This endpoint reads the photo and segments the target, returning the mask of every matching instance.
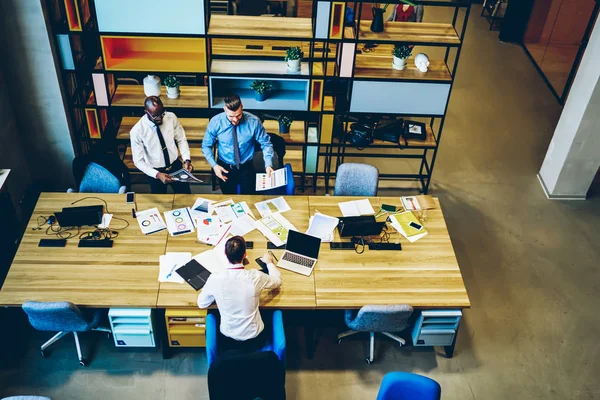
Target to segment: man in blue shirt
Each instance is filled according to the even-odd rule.
[[[212,168],[215,174],[219,179],[219,185],[224,194],[236,194],[238,183],[240,187],[240,194],[253,194],[255,190],[255,182],[256,178],[253,161],[255,142],[259,143],[262,149],[266,172],[269,176],[273,173],[272,162],[274,151],[270,139],[259,118],[247,112],[243,112],[243,106],[240,98],[236,93],[224,98],[224,112],[213,117],[209,123],[202,144],[202,152]],[[216,141],[218,146],[218,161],[213,157],[212,147]]]

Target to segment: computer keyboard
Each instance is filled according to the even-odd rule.
[[[285,253],[282,258],[282,260],[283,260],[296,264],[309,268],[313,267],[314,261],[314,260],[306,257],[288,252],[285,252]]]

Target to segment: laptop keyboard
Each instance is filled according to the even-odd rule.
[[[311,268],[314,263],[314,260],[306,257],[288,252],[285,252],[285,253],[281,259],[298,265],[300,265],[309,268]]]

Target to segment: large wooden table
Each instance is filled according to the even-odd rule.
[[[49,301],[67,300],[81,306],[98,307],[196,307],[197,292],[186,284],[158,283],[158,257],[168,251],[185,251],[197,254],[211,247],[196,243],[195,233],[171,238],[165,231],[144,237],[131,214],[131,205],[125,203],[125,195],[107,194],[95,195],[107,201],[110,213],[129,222],[130,226],[120,232],[111,249],[77,248],[78,239],[70,239],[64,248],[38,248],[39,240],[47,237],[45,229],[35,230],[38,216],[47,216],[88,195],[73,193],[42,193],[0,293],[0,305],[17,306],[28,300]],[[402,245],[403,251],[366,251],[360,255],[350,250],[330,250],[327,243],[322,244],[317,265],[310,278],[281,269],[283,282],[281,289],[263,293],[260,304],[264,307],[296,309],[358,308],[366,304],[391,304],[406,303],[418,308],[466,308],[470,304],[441,210],[428,210],[428,221],[424,224],[430,234],[415,243],[410,243],[396,233],[391,236],[391,242],[398,240]],[[337,203],[352,198],[294,196],[286,198],[292,209],[283,215],[302,232],[307,230],[309,216],[316,211],[339,217],[340,213]],[[192,205],[197,195],[140,195],[136,196],[138,211],[158,206],[160,212]],[[266,238],[256,230],[245,237],[254,243],[254,249],[248,251],[249,267],[258,268],[253,260],[266,252]],[[266,198],[261,196],[233,196],[234,201],[246,200],[255,215],[260,216],[253,204]],[[399,198],[372,197],[370,201],[376,211],[381,203],[400,205]],[[103,204],[99,199],[86,199],[76,205]],[[221,195],[202,195],[215,200],[223,200],[230,197]],[[114,229],[124,226],[124,222],[116,220],[111,225]],[[283,250],[274,250],[275,256],[280,257]]]

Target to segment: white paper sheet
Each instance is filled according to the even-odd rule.
[[[168,174],[173,180],[180,182],[186,182],[191,184],[196,183],[202,183],[203,181],[198,179],[192,174],[183,168],[179,170],[172,173]]]
[[[313,236],[321,238],[321,242],[332,242],[334,237],[334,231],[337,226],[339,222],[338,218],[319,213],[317,213],[309,219],[309,227],[306,233]]]
[[[204,217],[195,219],[197,230],[197,237],[198,241],[212,245],[216,245],[219,241],[223,235],[226,228],[222,225],[220,220],[218,216],[213,216],[207,214],[206,213]]]
[[[420,239],[428,234],[428,231],[423,232],[425,233],[409,236],[408,237],[400,225],[392,218],[390,218],[390,222],[393,228],[395,229],[410,242],[412,243]]]
[[[284,197],[277,197],[277,198],[266,200],[255,204],[255,206],[259,212],[262,217],[272,214],[276,212],[283,213],[292,209],[286,201]]]
[[[113,216],[112,214],[103,214],[102,218],[102,222],[98,226],[99,229],[108,229]]]
[[[175,273],[175,270],[190,261],[193,253],[185,252],[167,252],[166,254],[159,257],[159,273],[158,282],[165,282],[184,283],[184,281],[179,274]]]
[[[231,223],[231,228],[229,233],[234,236],[243,236],[256,229],[256,221],[250,215],[246,214],[236,219]]]
[[[157,207],[146,210],[136,212],[136,219],[138,223],[143,234],[147,235],[161,231],[167,228],[167,227]]]
[[[281,246],[287,242],[288,231],[291,229],[297,231],[297,229],[284,217],[278,213],[274,213],[256,221],[256,226],[263,235],[274,244],[277,246]]]
[[[229,263],[226,257],[224,247],[226,241],[223,241],[213,249],[205,251],[194,256],[193,259],[199,263],[212,273],[214,274],[223,272],[228,267]]]
[[[357,200],[345,202],[337,203],[344,217],[358,216],[365,215],[371,215],[376,214],[368,199],[364,199],[360,200]]]
[[[407,196],[405,197],[400,197],[402,203],[406,211],[407,210],[408,211],[421,210],[421,207],[416,196]]]
[[[272,189],[283,186],[287,185],[287,176],[285,168],[280,169],[276,170],[272,173],[270,178],[268,178],[266,173],[256,173],[256,182],[255,187],[256,191],[262,191]]]
[[[212,210],[211,206],[214,201],[207,199],[199,197],[196,200],[193,205],[190,209],[190,213],[193,219],[204,218],[208,215],[212,214]]]
[[[167,228],[171,236],[176,236],[189,233],[193,233],[195,230],[195,224],[191,216],[189,208],[187,207],[178,209],[164,212]]]
[[[215,204],[215,211],[223,223],[228,223],[247,214],[248,214],[254,217],[249,207],[246,202],[240,202],[217,207]]]

